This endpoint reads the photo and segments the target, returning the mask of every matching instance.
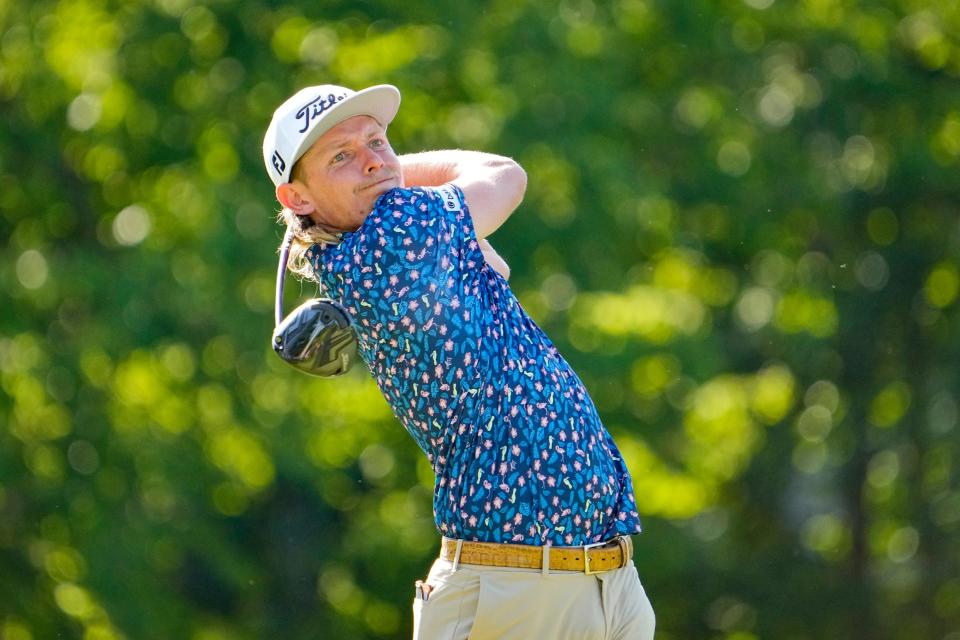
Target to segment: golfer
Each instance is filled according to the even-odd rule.
[[[358,91],[327,85],[302,89],[277,108],[264,138],[264,159],[286,222],[296,235],[288,267],[319,282],[323,293],[343,305],[357,335],[358,351],[395,414],[426,455],[435,472],[434,515],[441,538],[439,557],[414,592],[414,635],[415,639],[652,639],[655,617],[634,568],[632,538],[641,529],[630,476],[584,385],[547,336],[523,310],[507,283],[509,268],[486,241],[523,200],[527,175],[509,158],[469,151],[436,151],[397,157],[385,131],[399,110],[400,92],[385,84]]]

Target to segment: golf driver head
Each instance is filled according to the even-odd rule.
[[[275,351],[283,360],[299,370],[312,375],[330,377],[341,375],[349,369],[356,358],[356,338],[346,314],[333,300],[314,298],[303,303],[283,319],[274,329],[272,344]]]

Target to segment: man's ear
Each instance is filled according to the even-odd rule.
[[[310,198],[302,186],[294,182],[280,184],[276,188],[276,197],[280,204],[289,209],[298,215],[308,215],[315,211],[315,207]]]

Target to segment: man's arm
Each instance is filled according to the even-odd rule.
[[[480,152],[459,150],[440,150],[400,156],[405,182],[408,186],[438,186],[448,182],[456,184],[463,192],[471,214],[477,238],[484,239],[500,227],[521,202],[526,188],[526,174],[519,164],[509,158]]]
[[[511,275],[509,265],[493,248],[486,237],[502,224],[521,201],[526,184],[526,175],[517,163],[507,158],[486,153],[453,150],[403,155],[399,157],[403,167],[405,184],[409,186],[438,186],[452,181],[463,190],[472,217],[480,248],[488,264],[506,279]],[[492,202],[486,199],[492,196],[487,191],[494,191]]]

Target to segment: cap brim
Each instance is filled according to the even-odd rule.
[[[365,115],[372,117],[385,127],[391,123],[398,111],[401,98],[399,90],[394,85],[377,85],[357,92],[341,101],[327,111],[306,134],[297,147],[291,162],[291,166],[297,162],[322,135],[338,124],[354,116]]]

